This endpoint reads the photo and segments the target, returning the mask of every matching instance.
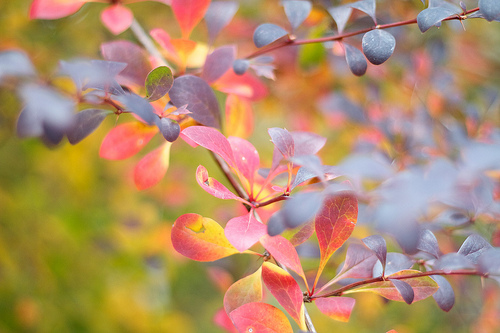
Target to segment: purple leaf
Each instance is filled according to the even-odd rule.
[[[371,250],[372,250],[380,261],[383,267],[385,270],[387,254],[387,249],[385,240],[382,236],[378,235],[373,235],[362,239],[363,243]]]
[[[447,279],[439,275],[434,275],[430,277],[435,280],[439,287],[436,293],[432,294],[434,299],[440,308],[444,311],[449,312],[454,305],[455,301],[455,294],[453,289]]]
[[[291,25],[293,30],[300,26],[304,20],[308,17],[312,9],[312,3],[308,1],[294,1],[291,0],[283,2],[285,13]]]
[[[353,121],[361,123],[366,123],[367,121],[363,108],[359,104],[354,102],[344,95],[340,93],[332,93],[322,98],[319,102],[319,107],[323,113],[327,115],[331,115],[336,116],[340,114],[346,116]]]
[[[211,84],[218,79],[231,68],[236,55],[236,50],[235,46],[224,46],[214,50],[211,54],[207,56],[203,69],[201,76],[207,83]]]
[[[376,1],[374,0],[361,0],[356,2],[349,4],[352,8],[359,10],[365,13],[370,16],[375,24],[376,26],[377,22],[375,14],[376,6]]]
[[[379,65],[385,62],[393,53],[396,45],[396,41],[392,34],[384,30],[376,29],[366,33],[363,37],[362,42],[362,46],[363,52],[368,60],[375,65]]]
[[[231,21],[238,9],[239,5],[236,1],[214,1],[210,3],[204,17],[206,23],[210,41],[212,44],[215,39],[221,30]]]
[[[201,78],[191,75],[184,75],[174,80],[174,84],[169,93],[172,102],[176,107],[180,107],[186,104],[188,109],[192,112],[190,116],[198,122],[204,125],[217,128],[220,128],[220,111],[218,102],[213,91],[207,83]]]
[[[387,254],[387,256],[385,269],[385,273],[379,260],[376,264],[373,269],[373,277],[388,276],[400,271],[404,270],[409,269],[414,265],[414,262],[407,256],[403,254],[391,252]]]
[[[417,15],[417,22],[418,26],[422,33],[425,32],[433,26],[440,24],[441,21],[450,16],[457,13],[449,8],[441,7],[430,7],[425,9]]]
[[[292,136],[286,129],[276,128],[268,128],[268,132],[271,138],[271,140],[275,146],[286,159],[290,158],[294,156],[295,152],[294,140]]]
[[[235,59],[233,63],[233,71],[238,75],[242,75],[246,72],[250,65],[250,64],[249,60],[243,59]]]
[[[155,121],[155,122],[164,138],[169,142],[173,142],[179,137],[180,133],[180,125],[174,120],[169,118],[163,117],[165,118],[156,118],[159,120]]]
[[[87,109],[77,113],[75,116],[75,125],[66,133],[69,141],[73,145],[78,143],[90,134],[101,124],[105,117],[112,113],[112,112],[108,110],[96,109]]]
[[[284,215],[282,210],[279,210],[270,217],[267,224],[267,231],[268,235],[272,237],[281,234],[286,228],[285,222]]]
[[[15,50],[9,50],[0,52],[0,82],[4,77],[17,76],[31,76],[35,74],[35,70],[30,60],[26,54],[22,52]]]
[[[311,220],[322,207],[323,199],[323,195],[319,192],[302,192],[294,195],[286,201],[282,208],[285,226],[289,228],[295,228]]]
[[[308,132],[294,131],[296,132],[291,132],[294,142],[295,156],[302,155],[313,155],[317,153],[325,144],[327,140],[326,138],[314,133]]]
[[[129,94],[125,94],[117,97],[116,99],[121,103],[125,105],[126,110],[130,111],[138,116],[148,124],[152,125],[158,117],[154,112],[154,110],[150,103],[145,99],[138,95],[131,93]]]
[[[287,36],[288,32],[282,28],[274,24],[265,23],[258,26],[254,32],[253,36],[253,40],[256,47],[260,48],[278,40],[283,37]]]
[[[339,274],[335,278],[322,288],[323,289],[337,281],[347,278],[371,278],[373,275],[373,268],[377,261],[377,258],[373,251],[369,250],[364,245],[358,244],[353,243],[348,247],[345,261]]]
[[[127,64],[127,67],[116,77],[121,83],[120,79],[124,79],[126,83],[130,82],[140,86],[142,86],[149,72],[152,68],[146,51],[137,45],[129,41],[123,40],[119,40],[101,44],[101,52],[104,58],[109,61],[119,62]]]
[[[450,272],[455,270],[470,269],[474,269],[474,264],[463,255],[458,253],[449,253],[442,256],[437,260],[435,264],[434,269],[438,270],[442,270],[446,272]]]
[[[314,172],[310,170],[311,169],[305,167],[301,167],[297,172],[293,184],[291,185],[291,189],[293,189],[302,183],[313,178],[318,177],[317,172]],[[331,167],[329,166],[322,166],[322,178],[325,175],[335,176],[334,175],[331,171]]]
[[[329,8],[328,11],[336,23],[337,25],[337,29],[339,34],[342,34],[347,22],[351,15],[352,11],[352,7],[349,6],[351,5],[341,5],[343,6],[333,7]]]
[[[393,279],[389,279],[393,284],[401,295],[403,299],[407,304],[411,304],[413,302],[414,298],[414,292],[412,287],[407,283],[401,280]]]
[[[290,159],[295,165],[299,165],[305,168],[314,173],[316,177],[317,177],[321,180],[324,180],[324,175],[323,166],[318,156],[314,155],[301,155],[290,158]]]
[[[355,47],[346,43],[343,43],[345,48],[345,57],[350,70],[353,74],[357,76],[361,76],[365,74],[367,69],[367,64],[366,59],[361,51]]]
[[[467,238],[459,249],[458,254],[463,255],[473,263],[477,263],[479,258],[481,254],[493,247],[482,237],[476,234],[472,234]]]
[[[495,20],[500,18],[500,2],[497,0],[479,0],[478,4],[481,12],[486,20],[491,21]]]
[[[421,232],[419,242],[417,248],[419,250],[427,253],[431,255],[435,258],[437,259],[439,256],[439,248],[437,240],[435,236],[431,231],[427,229],[423,229]]]
[[[161,66],[154,69],[150,72],[148,74],[145,81],[145,85],[147,93],[147,99],[150,101],[154,101],[159,99],[163,97],[171,88],[173,84],[173,77],[172,72],[170,68],[166,66]]]
[[[275,75],[274,73],[275,67],[272,63],[275,59],[271,56],[267,56],[263,55],[265,56],[260,56],[253,59],[249,62],[249,66],[254,70],[256,75],[258,76],[262,76],[272,80],[275,80]],[[234,65],[233,68],[234,70]]]
[[[486,251],[482,253],[478,260],[479,271],[484,274],[493,275],[498,279],[500,276],[500,248],[491,248]]]

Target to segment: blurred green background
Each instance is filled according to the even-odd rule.
[[[214,218],[223,224],[241,209],[237,204],[216,200],[200,189],[194,179],[196,165],[203,164],[217,179],[223,179],[209,155],[200,148],[194,150],[181,141],[173,145],[170,168],[164,180],[153,189],[142,192],[136,190],[131,180],[131,170],[139,157],[120,162],[101,160],[98,156],[99,145],[105,135],[114,125],[114,119],[107,119],[96,132],[76,146],[65,144],[50,149],[36,139],[21,140],[14,135],[16,120],[21,106],[13,91],[2,89],[0,93],[0,332],[223,332],[213,324],[212,317],[222,305],[223,291],[230,283],[255,270],[261,264],[253,258],[238,256],[207,264],[190,261],[175,253],[170,244],[169,231],[174,220],[183,213],[193,212]],[[480,101],[480,93],[485,87],[498,90],[499,75],[494,75],[500,66],[500,27],[486,22],[467,22],[467,34],[444,28],[421,36],[416,26],[405,29],[398,43],[395,60],[371,71],[367,77],[359,79],[326,62],[321,49],[309,48],[301,57],[302,68],[298,68],[285,56],[278,71],[278,80],[270,88],[271,96],[256,105],[256,131],[251,140],[258,148],[264,161],[269,161],[272,150],[266,131],[267,127],[286,127],[290,129],[313,129],[330,139],[323,156],[325,163],[336,163],[349,152],[349,145],[360,132],[354,127],[329,129],[319,115],[313,112],[316,100],[322,90],[350,88],[347,93],[365,103],[370,103],[366,88],[376,84],[386,102],[410,107],[411,91],[400,92],[401,82],[419,71],[403,60],[421,51],[426,42],[445,40],[449,57],[442,63],[455,77],[458,88],[469,100]],[[348,324],[338,323],[323,316],[312,305],[310,311],[318,332],[385,332],[393,328],[400,332],[494,332],[498,327],[499,305],[498,288],[488,281],[472,278],[453,279],[457,294],[457,305],[449,314],[441,312],[431,299],[411,305],[385,301],[374,295],[356,295],[358,303]],[[0,1],[0,49],[24,49],[43,77],[50,77],[57,69],[57,61],[81,57],[100,58],[99,43],[119,38],[135,41],[129,31],[117,37],[106,31],[98,19],[104,4],[89,4],[71,17],[53,21],[28,21],[29,1]],[[269,21],[285,22],[276,1],[243,1],[242,15],[233,23],[241,30],[220,38],[219,43],[234,41],[242,44],[240,50],[253,50],[248,38],[257,24]],[[147,29],[163,27],[174,35],[179,31],[167,6],[152,1],[129,6]],[[416,0],[395,4],[383,3],[396,15],[414,17],[422,4]],[[438,111],[447,107],[446,99],[426,86],[425,79],[419,85]],[[369,230],[361,226],[353,237],[364,237]],[[147,147],[146,152],[162,141],[156,137]],[[202,28],[196,28],[194,38],[205,36]],[[330,269],[343,260],[340,255],[335,257]]]

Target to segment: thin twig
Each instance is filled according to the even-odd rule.
[[[131,30],[139,41],[145,48],[147,52],[155,58],[159,65],[165,66],[169,66],[169,63],[154,44],[151,39],[138,22],[135,18],[134,18],[130,27]]]

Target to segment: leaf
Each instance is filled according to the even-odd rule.
[[[180,126],[177,121],[174,120],[169,118],[164,117],[162,118],[157,118],[159,119],[155,122],[164,138],[168,141],[171,142],[175,141],[179,136],[180,134]]]
[[[312,3],[308,1],[294,1],[291,0],[283,2],[284,10],[287,18],[291,25],[293,30],[297,29],[304,21],[309,15],[312,9]]]
[[[201,78],[191,75],[185,75],[175,79],[173,86],[170,90],[169,94],[171,101],[176,107],[180,107],[186,104],[188,109],[192,112],[191,117],[198,122],[204,125],[217,128],[220,128],[220,112],[218,103],[214,93],[208,84]]]
[[[30,19],[56,19],[71,15],[76,12],[88,1],[86,0],[34,0],[31,4],[29,15]]]
[[[367,237],[362,240],[365,245],[371,250],[373,251],[381,263],[383,268],[382,276],[384,275],[385,267],[386,266],[387,248],[385,240],[382,236],[378,235],[374,235]]]
[[[288,32],[282,28],[274,24],[269,23],[265,23],[258,26],[254,32],[253,37],[253,41],[257,48],[261,48],[262,47],[270,44],[282,38],[283,37],[288,36]]]
[[[420,235],[420,239],[418,244],[417,249],[423,252],[425,252],[431,255],[435,258],[437,259],[439,256],[439,246],[437,240],[435,236],[431,231],[427,229],[423,229]]]
[[[300,287],[292,276],[287,272],[278,266],[265,261],[262,266],[262,278],[264,283],[271,293],[285,310],[296,322],[302,330],[306,330],[304,311],[303,294]]]
[[[301,276],[305,281],[305,276],[299,257],[295,248],[289,241],[280,235],[274,236],[265,235],[259,240],[264,247],[278,262],[292,270]]]
[[[193,260],[200,261],[213,261],[238,253],[238,250],[233,247],[225,237],[223,228],[216,222],[209,218],[203,217],[197,214],[184,214],[177,219],[172,227],[171,234],[171,238],[173,246],[177,252]]]
[[[143,121],[152,126],[159,117],[156,115],[152,106],[148,101],[140,96],[133,93],[126,93],[123,95],[115,97],[119,102],[125,105],[127,111],[129,111],[140,117]]]
[[[285,203],[282,208],[285,226],[289,228],[295,228],[311,220],[322,207],[323,199],[323,194],[315,191],[313,192],[300,192],[290,197]]]
[[[231,136],[245,138],[249,137],[253,131],[254,124],[252,106],[248,99],[244,98],[234,94],[229,94],[226,99],[225,108],[225,123],[226,135]]]
[[[128,158],[139,152],[151,139],[158,131],[156,127],[148,126],[138,122],[131,122],[118,125],[109,132],[105,137],[101,145],[99,153],[100,157],[103,158],[113,160],[119,160]]]
[[[500,2],[496,0],[479,0],[478,6],[479,6],[481,12],[486,20],[491,21],[495,20],[500,18]]]
[[[440,270],[444,270],[446,272],[451,272],[455,270],[470,269],[474,269],[474,264],[463,255],[459,253],[449,253],[442,256],[435,262],[434,269]]]
[[[375,29],[366,33],[363,37],[362,42],[362,46],[363,52],[366,57],[371,63],[375,65],[379,65],[385,62],[393,53],[396,45],[396,41],[393,35],[388,32],[384,30],[379,29]]]
[[[346,43],[343,43],[345,50],[345,57],[349,68],[352,73],[357,76],[361,76],[365,74],[367,69],[367,63],[365,58],[362,52],[357,48]]]
[[[234,60],[232,67],[235,74],[239,75],[243,75],[246,72],[250,65],[250,61],[246,59],[238,59]]]
[[[376,6],[376,1],[374,0],[361,0],[356,2],[349,4],[352,8],[359,10],[365,13],[370,16],[375,24],[377,26],[377,22],[375,14]]]
[[[88,109],[78,112],[75,116],[75,126],[66,132],[69,142],[74,145],[78,143],[94,131],[102,122],[108,115],[112,114],[112,112],[108,110],[98,109]]]
[[[317,236],[321,254],[320,262],[314,285],[316,284],[327,262],[334,252],[344,244],[351,234],[357,222],[358,206],[357,198],[351,193],[346,192],[340,194],[328,196],[323,203],[323,207],[320,212],[316,215],[315,222],[315,229]]]
[[[414,261],[404,254],[400,253],[391,252],[387,254],[387,260],[385,268],[385,272],[382,266],[378,260],[373,269],[373,276],[375,277],[387,275],[391,275],[397,272],[404,270],[409,269],[414,265]]]
[[[175,16],[180,26],[182,33],[183,38],[188,38],[191,32],[196,25],[200,22],[208,8],[210,4],[210,0],[172,0],[171,6]]]
[[[496,277],[497,281],[500,276],[500,248],[491,248],[486,251],[482,253],[478,260],[478,265],[480,273],[486,274],[490,277]]]
[[[147,99],[152,102],[161,98],[166,94],[167,94],[173,85],[173,76],[172,72],[170,68],[166,66],[161,66],[154,69],[150,72],[148,74],[145,81],[145,85],[147,93]]]
[[[407,283],[401,280],[391,279],[389,279],[390,283],[391,281],[403,299],[407,304],[412,304],[415,296],[412,287]]]
[[[220,78],[213,84],[214,88],[215,89],[228,94],[234,94],[246,98],[251,101],[256,101],[260,100],[265,97],[268,93],[267,88],[261,81],[248,73],[248,72],[242,75],[236,75],[233,70],[229,70]]]
[[[139,46],[127,40],[119,40],[103,43],[101,45],[101,52],[104,58],[109,61],[125,63],[128,65],[117,75],[117,80],[123,79],[126,83],[130,82],[138,86],[142,86],[148,74],[151,69],[151,65],[148,58],[148,54]]]
[[[259,268],[257,271],[237,281],[229,287],[224,296],[224,308],[226,313],[229,314],[234,310],[245,304],[253,302],[260,302],[263,296],[262,285],[262,268]]]
[[[334,7],[329,8],[328,11],[336,23],[337,25],[337,29],[339,34],[342,34],[347,22],[351,15],[352,11],[352,7],[348,4],[346,5],[345,5]]]
[[[391,281],[382,281],[373,283],[354,289],[344,292],[344,294],[365,291],[376,293],[385,298],[396,301],[405,301],[398,290]],[[422,277],[406,279],[403,280],[413,289],[414,295],[413,303],[424,299],[434,294],[438,289],[438,285],[434,280],[427,276]],[[394,279],[394,277],[416,274],[421,273],[416,270],[404,270],[387,277]]]
[[[294,156],[303,155],[313,155],[319,152],[326,143],[327,139],[326,138],[315,133],[308,132],[302,131],[295,131],[291,133],[294,143]]]
[[[237,200],[247,205],[252,206],[247,201],[239,197],[233,193],[215,179],[211,177],[209,177],[206,168],[201,165],[199,165],[196,171],[196,179],[199,185],[208,193],[215,197],[226,200],[231,199]]]
[[[285,159],[288,159],[294,156],[295,152],[293,136],[285,129],[279,128],[268,128],[268,132],[274,145],[278,149]]]
[[[225,228],[225,233],[226,237],[235,248],[242,252],[248,249],[256,243],[258,242],[261,237],[267,234],[267,227],[263,224],[255,219],[252,210],[249,213],[229,220]]]
[[[472,262],[477,263],[479,258],[481,254],[493,247],[482,237],[477,234],[472,234],[467,238],[459,249],[458,253],[464,256]]]
[[[259,155],[257,151],[253,145],[248,141],[244,139],[236,137],[229,137],[228,140],[231,146],[235,163],[235,166],[238,171],[248,182],[249,192],[253,191],[254,178],[256,173],[259,168],[260,164],[260,160]]]
[[[212,1],[209,6],[205,14],[204,18],[206,23],[210,41],[212,44],[215,39],[221,30],[230,22],[237,11],[239,6],[238,2],[232,1]]]
[[[455,296],[454,291],[447,279],[442,276],[434,275],[430,277],[438,284],[439,288],[436,293],[432,294],[434,299],[440,308],[444,311],[449,312],[454,305],[455,301]]]
[[[293,329],[284,313],[270,304],[258,302],[252,302],[243,305],[232,311],[229,315],[239,332],[272,333],[280,332],[281,333],[293,333]]]
[[[450,16],[451,16],[457,13],[449,8],[441,7],[429,7],[420,12],[417,16],[417,23],[420,30],[423,34],[425,32],[433,26],[439,25],[441,21]]]
[[[225,310],[221,307],[215,314],[213,318],[214,323],[219,327],[230,333],[238,333],[237,329],[235,327],[232,322],[230,318],[227,314]]]
[[[31,61],[28,56],[24,52],[15,50],[8,50],[0,52],[0,81],[6,77],[17,76],[32,76],[35,74],[35,70]]]
[[[236,47],[232,45],[233,46],[225,46],[215,49],[212,53],[207,56],[201,75],[201,76],[207,83],[211,84],[218,79],[231,68],[232,65],[236,56]]]
[[[171,143],[167,142],[161,146],[150,152],[139,161],[134,168],[133,172],[134,182],[138,190],[143,190],[151,187],[159,183],[161,179],[165,176],[169,166],[169,162]]]
[[[133,14],[131,10],[124,6],[120,4],[114,4],[104,9],[101,13],[101,20],[108,30],[114,34],[117,35],[123,32],[128,29],[131,25],[133,20]]]
[[[330,297],[326,298],[318,298],[314,299],[314,302],[320,311],[324,314],[335,320],[343,322],[348,322],[356,301],[355,299],[348,297]]]
[[[231,145],[224,135],[217,130],[216,129],[204,126],[190,126],[182,131],[182,134],[199,145],[215,153],[221,157],[228,164],[233,167],[235,166],[234,158]]]
[[[314,229],[314,225],[313,220],[309,222],[304,224],[299,228],[298,227],[298,231],[294,233],[292,237],[289,239],[291,244],[296,247],[301,244],[308,240],[311,237],[315,230]]]

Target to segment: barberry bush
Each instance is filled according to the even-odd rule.
[[[132,1],[36,0],[4,5],[0,67],[2,113],[2,193],[2,257],[2,331],[286,332],[375,331],[380,332],[457,331],[493,332],[499,329],[500,235],[500,149],[498,79],[500,1],[493,0],[437,1],[248,1],[184,0]]]

